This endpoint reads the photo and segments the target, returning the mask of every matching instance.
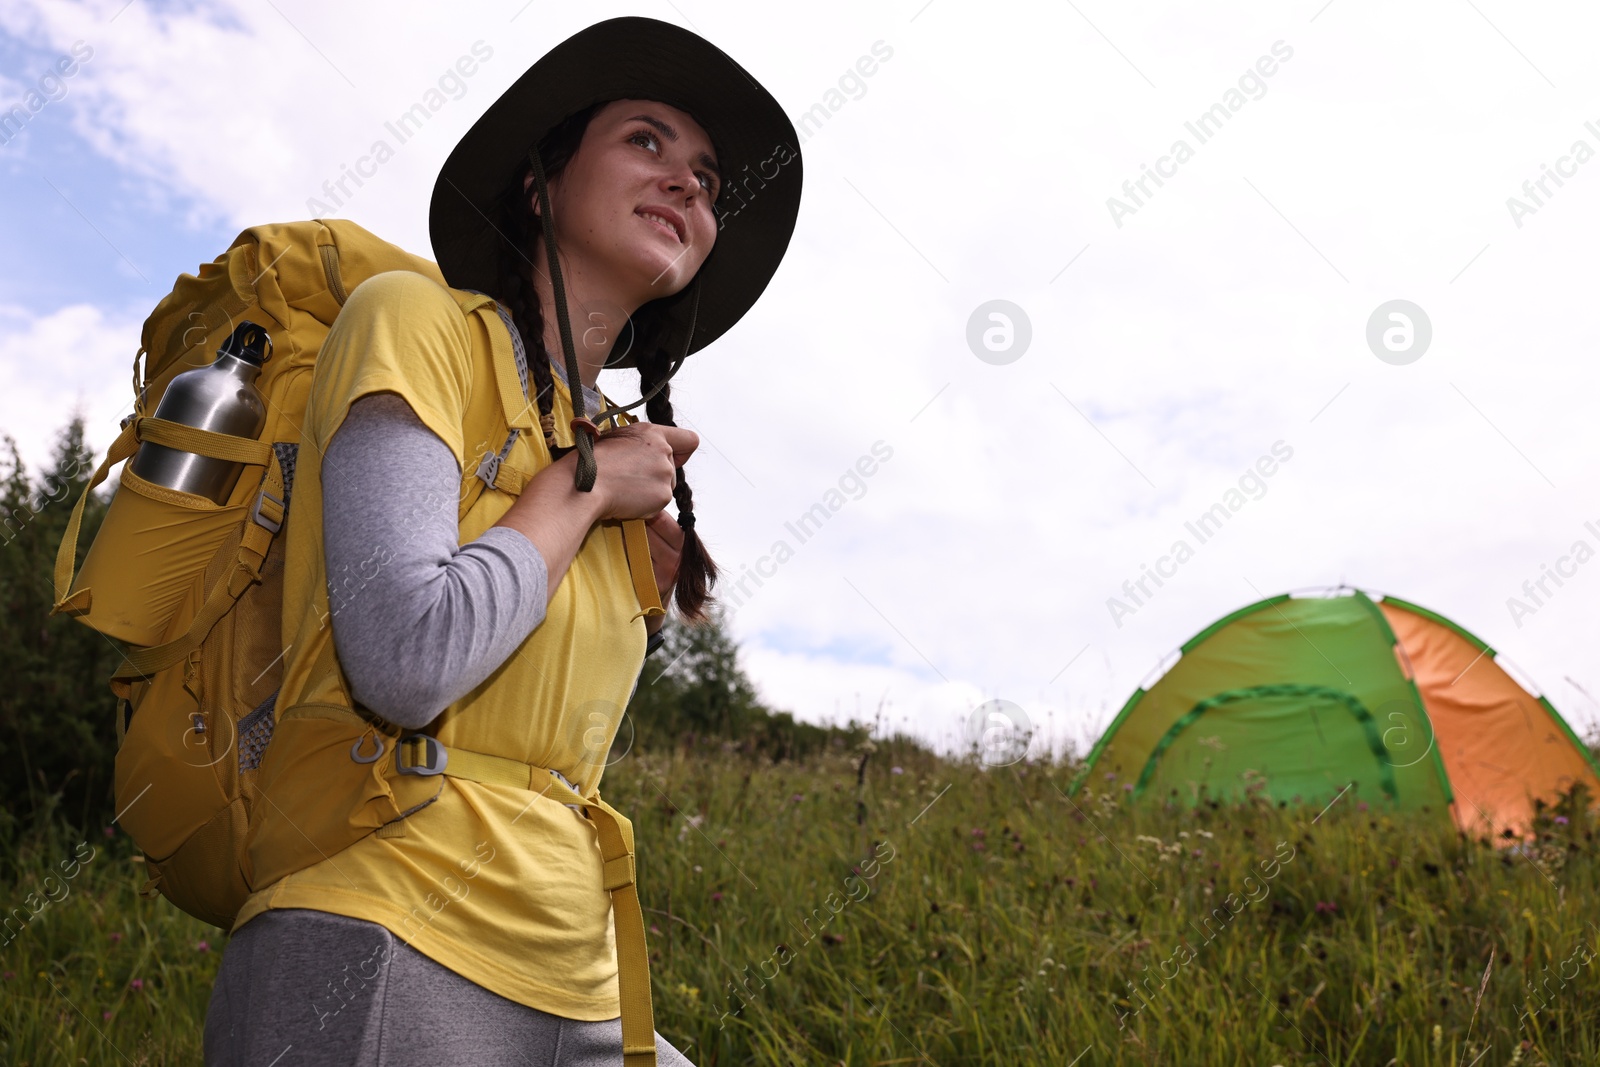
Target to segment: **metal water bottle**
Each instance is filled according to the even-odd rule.
[[[212,364],[176,375],[168,385],[154,413],[155,417],[218,433],[256,439],[266,424],[267,411],[264,399],[255,384],[265,361],[271,357],[272,344],[265,328],[245,320],[225,340]],[[174,490],[206,497],[219,505],[226,503],[242,472],[242,463],[208,457],[143,441],[128,467],[142,479]]]

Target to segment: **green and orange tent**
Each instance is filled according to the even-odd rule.
[[[1154,682],[1136,690],[1094,748],[1070,792],[1075,794],[1091,781],[1101,791],[1111,784],[1135,800],[1169,798],[1190,806],[1206,800],[1239,801],[1251,790],[1276,801],[1322,806],[1341,798],[1396,810],[1448,812],[1460,830],[1503,843],[1531,837],[1537,800],[1551,805],[1581,782],[1591,803],[1600,798],[1600,766],[1548,700],[1517,682],[1491,647],[1444,616],[1397,598],[1342,588],[1317,595],[1282,594],[1259,601],[1219,619],[1180,647],[1178,659]]]

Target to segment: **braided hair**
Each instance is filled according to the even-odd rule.
[[[535,248],[543,238],[541,221],[524,186],[532,171],[526,160],[518,166],[500,198],[500,231],[507,239],[498,243],[498,291],[489,295],[510,310],[526,351],[541,423],[548,425],[554,402],[553,373],[543,345],[544,324],[532,277]],[[708,592],[720,573],[694,528],[693,495],[682,467],[678,467],[673,495],[684,536],[673,597],[680,615],[689,624],[707,623],[706,606],[717,599]],[[659,310],[646,303],[622,332],[638,351],[641,394],[660,384],[671,368],[671,356],[660,342],[662,333]],[[547,181],[553,180],[571,160],[593,115],[608,102],[603,101],[567,116],[541,139],[537,147]],[[667,381],[646,404],[647,421],[658,425],[675,426],[670,394],[671,386]]]

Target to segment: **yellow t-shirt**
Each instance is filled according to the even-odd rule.
[[[356,399],[383,390],[401,395],[470,473],[506,440],[508,388],[519,392],[509,335],[488,298],[445,288],[417,273],[391,272],[368,279],[350,294],[318,357],[306,411],[287,528],[282,637],[288,649],[273,738],[261,762],[247,843],[248,897],[233,929],[269,908],[310,908],[377,922],[435,961],[509,1000],[571,1019],[597,1021],[619,1016],[615,935],[595,827],[580,811],[532,791],[439,775],[393,777],[391,741],[358,717],[333,644],[322,533],[320,456]],[[488,679],[450,707],[426,730],[447,746],[504,756],[560,771],[586,797],[597,789],[612,740],[642,664],[647,637],[618,522],[594,525],[550,600],[545,619]],[[532,406],[524,404],[511,420],[526,427],[505,462],[531,474],[551,462]],[[503,491],[485,490],[461,522],[460,542],[472,541],[502,516],[514,499]],[[553,375],[557,443],[571,445],[569,393]],[[361,763],[380,739],[386,746],[380,758]]]

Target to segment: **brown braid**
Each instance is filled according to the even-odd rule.
[[[553,372],[543,345],[543,315],[531,282],[535,249],[542,238],[541,219],[533,210],[531,193],[523,189],[532,168],[525,162],[518,167],[501,198],[500,229],[511,240],[499,242],[498,262],[499,292],[489,294],[509,310],[523,340],[542,424],[550,427],[554,401]],[[716,599],[708,593],[720,572],[696,533],[692,491],[680,466],[673,494],[684,536],[674,594],[677,611],[687,624],[705,624],[709,620],[705,607]],[[658,343],[657,317],[646,304],[630,324],[640,329],[622,331],[637,351],[642,393],[651,389],[671,370],[671,356]],[[560,174],[575,153],[591,118],[607,102],[603,101],[567,117],[539,141],[538,149],[548,182]],[[647,420],[658,425],[675,426],[668,382],[646,403]],[[556,447],[553,434],[546,430],[546,448],[555,459],[572,449]]]
[[[532,171],[526,163],[519,166],[501,198],[500,230],[512,240],[498,242],[498,274],[501,292],[489,294],[510,311],[524,343],[547,449],[553,458],[559,458],[552,431],[554,394],[552,369],[544,348],[542,312],[531,283],[535,248],[541,237],[540,219],[533,209],[531,195],[524,192],[525,179]],[[577,150],[591,117],[603,106],[603,101],[569,116],[546,133],[537,146],[549,180],[561,173]]]
[[[716,602],[707,590],[716,582],[719,571],[696,532],[693,508],[693,495],[683,468],[678,467],[674,495],[684,535],[674,593],[677,609],[687,623],[704,623],[709,619],[704,609],[708,601]],[[671,357],[664,347],[650,347],[648,356],[641,352],[638,361],[642,392],[647,392],[658,384],[671,368]],[[657,425],[676,426],[670,399],[671,386],[669,381],[645,404],[649,421]]]
[[[521,271],[506,262],[503,253],[500,273],[503,293],[495,298],[510,311],[529,355],[528,362],[542,423],[546,416],[552,416],[553,402],[553,377],[548,360],[531,354],[544,352],[536,338],[542,338],[542,316],[538,302],[529,298],[528,286]],[[553,448],[555,442],[552,433],[545,432],[546,450]]]

